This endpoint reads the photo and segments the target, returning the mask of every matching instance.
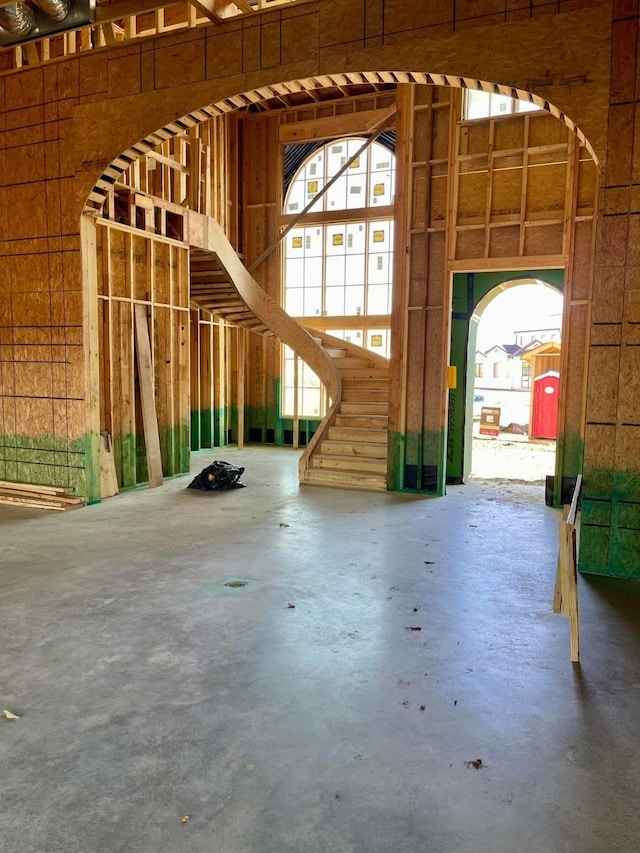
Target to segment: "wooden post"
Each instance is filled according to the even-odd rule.
[[[299,361],[298,356],[294,354],[294,387],[293,410],[293,449],[299,449],[299,401],[298,397],[299,391]]]
[[[162,485],[163,480],[158,425],[155,403],[154,382],[147,316],[147,310],[145,305],[135,304],[136,350],[146,451],[150,487],[156,487]]]
[[[237,333],[237,409],[238,425],[237,450],[244,450],[245,403],[245,372],[246,330],[238,326]]]

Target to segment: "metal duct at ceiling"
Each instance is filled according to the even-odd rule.
[[[36,6],[44,13],[55,21],[58,22],[63,21],[69,13],[70,5],[70,0],[33,0]]]
[[[35,23],[35,18],[33,10],[24,3],[20,2],[11,3],[0,8],[0,27],[15,36],[25,36],[30,32]]]
[[[95,20],[96,0],[32,0],[33,6],[26,3],[8,3],[0,1],[0,47],[14,45],[47,37],[93,24]],[[29,16],[31,20],[30,27],[22,26],[19,30],[11,24],[15,8],[19,9],[19,14]]]

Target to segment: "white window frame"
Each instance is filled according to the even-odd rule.
[[[486,92],[482,90],[466,89],[462,101],[462,120],[467,121],[476,121],[531,112],[537,112],[541,110],[539,106],[528,101],[511,98],[499,93]],[[480,102],[486,99],[487,108],[470,117],[470,99]],[[505,110],[492,108],[493,104],[505,105]]]
[[[360,332],[363,345],[382,330],[386,348],[383,354],[388,355],[390,327],[370,329],[365,325],[355,328],[353,316],[371,316],[368,310],[369,294],[370,277],[370,257],[376,255],[371,246],[374,228],[389,229],[382,254],[387,256],[388,288],[388,314],[390,318],[393,281],[393,247],[394,219],[377,206],[374,192],[375,176],[383,173],[375,171],[371,158],[374,148],[367,150],[367,170],[365,176],[363,206],[338,209],[326,207],[326,196],[316,210],[309,211],[287,236],[283,258],[282,293],[282,305],[287,310],[287,259],[291,258],[287,250],[297,229],[301,233],[306,252],[306,238],[302,229],[319,229],[322,252],[321,306],[314,316],[330,317],[334,321],[331,328],[341,330],[327,333],[342,337],[356,336]],[[364,230],[362,255],[364,259],[363,303],[355,313],[330,314],[327,310],[327,258],[331,256],[327,248],[330,229],[336,228],[352,229],[361,226]],[[313,396],[304,381],[297,380],[293,388],[288,380],[292,373],[298,378],[309,372],[292,352],[282,346],[281,416],[286,418],[321,419],[326,411],[326,396],[321,388],[319,413],[306,408],[305,401]],[[364,140],[360,137],[353,136],[329,141],[324,145],[323,174],[312,177],[318,179],[318,191],[333,176],[328,173],[329,150],[336,145],[345,145],[345,154],[351,141],[360,147]],[[295,215],[298,211],[288,209],[293,188],[296,180],[309,180],[306,169],[321,149],[316,149],[299,168],[290,184],[283,205],[283,215]],[[393,151],[385,149],[384,154],[389,163],[390,182],[389,198],[382,207],[387,209],[393,205],[395,190],[396,157]],[[348,328],[342,331],[340,320],[343,316],[351,319]],[[290,314],[304,323],[305,313]],[[362,218],[355,218],[356,211],[362,211]],[[304,305],[304,284],[300,289]],[[348,258],[349,252],[345,249],[344,257]],[[349,284],[345,281],[345,296]],[[378,148],[382,148],[379,142],[373,144]],[[311,319],[314,315],[308,313],[306,318]],[[330,222],[325,217],[331,212]],[[380,351],[371,346],[371,352]],[[313,402],[311,409],[317,408]]]

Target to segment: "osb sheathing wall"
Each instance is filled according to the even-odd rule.
[[[637,577],[640,573],[640,134],[639,24],[637,0],[622,0],[614,4],[609,102],[609,129],[600,218],[597,239],[591,334],[585,445],[585,477],[581,537],[580,561],[582,571]]]

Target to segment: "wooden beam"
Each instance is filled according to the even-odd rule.
[[[214,23],[221,23],[227,18],[231,17],[236,13],[236,9],[239,5],[239,3],[228,2],[228,0],[186,0],[186,2],[207,18]]]
[[[28,63],[30,65],[37,65],[40,61],[40,57],[36,45],[32,42],[27,42],[24,46]]]
[[[137,303],[135,307],[136,351],[143,423],[149,481],[150,488],[162,485],[163,479],[157,415],[155,404],[154,381],[147,317],[147,307]]]
[[[216,0],[187,0],[187,3],[192,6],[209,20],[215,23],[221,23],[225,17],[221,13],[221,4],[216,2]]]
[[[281,125],[279,129],[279,143],[286,144],[321,139],[326,139],[368,132],[370,127],[383,118],[388,111],[384,109],[378,109],[351,113],[344,115],[334,116]]]
[[[467,260],[451,260],[449,266],[451,272],[478,272],[530,270],[532,267],[536,269],[564,269],[568,260],[565,255],[542,255],[538,256],[521,257],[517,256],[501,258],[479,258]]]
[[[110,46],[115,44],[117,40],[116,35],[115,26],[113,22],[109,21],[102,24],[101,28],[104,38],[106,44]]]
[[[327,224],[349,222],[376,221],[384,219],[393,219],[395,212],[395,205],[386,205],[381,207],[361,208],[355,208],[351,210],[336,211],[332,210],[310,213],[305,215],[299,214],[286,214],[280,217],[280,222],[283,227],[293,221],[297,225],[312,226],[322,224]]]
[[[391,324],[391,315],[357,315],[355,316],[342,316],[338,317],[322,316],[305,317],[297,318],[304,326],[320,330],[337,329],[381,329],[390,328]]]

